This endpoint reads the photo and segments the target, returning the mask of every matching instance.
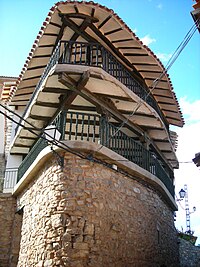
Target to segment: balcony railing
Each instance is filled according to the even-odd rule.
[[[43,81],[44,81],[52,67],[57,64],[74,64],[92,66],[100,67],[108,73],[117,79],[128,88],[142,99],[152,107],[153,107],[162,119],[168,130],[168,126],[166,120],[157,103],[153,96],[147,91],[117,59],[108,51],[104,47],[97,43],[90,43],[67,41],[60,41],[54,51],[42,75],[28,104],[24,112],[25,115],[30,106],[32,101],[37,93]],[[15,132],[17,132],[19,126],[17,126]],[[20,123],[23,122],[21,118]]]
[[[118,60],[108,51],[104,47],[97,43],[89,43],[66,41],[62,41],[58,44],[57,49],[54,55],[59,64],[73,64],[93,66],[100,67],[118,80],[133,92],[155,109],[165,123],[166,120],[153,96],[146,90]]]
[[[163,162],[157,158],[156,154],[144,148],[142,144],[127,135],[112,124],[108,122],[105,118],[100,116],[96,114],[92,114],[77,112],[61,112],[55,120],[54,124],[62,134],[62,140],[80,140],[90,142],[94,142],[105,146],[114,151],[128,160],[136,164],[142,168],[148,171],[152,174],[159,178],[164,184],[167,188],[174,198],[174,192],[173,179],[170,178],[170,170],[166,163]],[[19,168],[18,175],[18,180],[20,179],[29,167],[32,164],[39,153],[47,144],[44,139],[40,139],[34,146],[26,157],[22,163]]]
[[[25,173],[27,170],[32,164],[35,160],[38,155],[47,145],[47,141],[45,139],[41,138],[34,144],[34,145],[19,167],[18,172],[17,181],[19,181]]]
[[[3,187],[5,191],[6,190],[13,189],[15,185],[17,182],[17,180],[18,168],[8,168],[5,170],[4,179],[4,183]]]

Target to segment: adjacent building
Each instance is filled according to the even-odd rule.
[[[184,122],[170,79],[162,64],[152,51],[142,43],[139,39],[114,11],[93,2],[66,1],[57,3],[51,9],[40,30],[18,80],[14,95],[9,103],[15,111],[11,142],[7,159],[6,174],[4,185],[4,192],[10,192],[17,201],[17,213],[22,215],[21,237],[19,253],[18,266],[168,266],[178,266],[178,248],[176,232],[174,225],[174,212],[177,208],[174,195],[174,169],[179,167],[176,155],[177,137],[176,133],[170,131],[170,125],[182,127]]]
[[[12,115],[9,111],[4,109],[2,105],[8,106],[9,101],[12,95],[12,93],[15,89],[16,82],[17,78],[16,77],[0,76],[0,105],[1,103],[0,110],[0,141],[1,139],[0,146],[0,193],[3,189],[3,185],[5,174],[5,167],[7,159],[7,156],[9,152],[9,148],[11,137],[11,135],[12,121],[7,118],[6,116],[8,115],[12,117]]]

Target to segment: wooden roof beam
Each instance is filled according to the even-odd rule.
[[[86,41],[91,42],[89,41],[96,42],[96,40],[94,39],[88,34],[84,31],[81,31],[79,27],[77,26],[75,22],[73,22],[70,18],[66,16],[61,14],[60,16],[62,16],[62,20],[64,25],[69,27],[79,36],[83,37]],[[89,26],[89,25],[90,24],[86,25]],[[85,30],[87,28],[86,26]],[[91,21],[90,22],[91,24]]]
[[[100,38],[105,42],[107,46],[111,48],[111,49],[115,54],[116,55],[123,61],[121,62],[125,62],[128,67],[129,65],[129,69],[130,67],[134,76],[141,80],[141,79],[143,80],[142,76],[141,76],[132,64],[118,51],[120,50],[117,50],[111,41],[107,39],[105,35],[100,32],[98,28],[96,28],[96,26],[92,24],[93,25],[90,25],[91,30]]]

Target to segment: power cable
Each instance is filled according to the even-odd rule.
[[[187,161],[183,162],[178,162],[181,164],[185,164],[189,163],[192,164],[190,163],[194,164],[194,162],[192,161]]]
[[[152,83],[152,87],[144,98],[144,99],[141,98],[134,110],[127,116],[126,120],[124,120],[118,128],[105,142],[107,144],[110,140],[112,138],[119,132],[133,115],[134,115],[141,105],[143,101],[146,101],[148,97],[152,92],[158,84],[162,78],[172,66],[175,62],[179,56],[190,40],[194,34],[197,29],[197,24],[200,20],[200,17],[192,26],[188,32],[187,33],[183,40],[172,55],[165,67],[165,68],[159,77],[160,78],[156,78]],[[103,145],[98,149],[93,153],[93,154],[100,151],[102,149]]]
[[[111,136],[106,140],[105,144],[120,131],[123,127],[128,121],[130,117],[132,117],[141,105],[143,101],[144,100],[145,102],[147,98],[154,89],[161,79],[174,63],[178,57],[190,40],[197,29],[196,24],[199,20],[198,19],[186,35],[184,39],[175,51],[170,59],[167,64],[163,73],[161,73],[160,77],[156,79],[153,81],[151,91],[150,89],[148,93],[143,99],[141,98],[134,110],[132,112],[121,124],[112,136]],[[45,129],[38,128],[23,118],[23,117],[9,109],[4,105],[3,106],[0,102],[0,106],[2,107],[16,116],[28,124],[32,127],[37,131],[42,131],[42,133],[40,134],[35,133],[34,130],[33,130],[18,122],[6,114],[1,111],[0,112],[2,114],[6,116],[6,117],[22,127],[35,135],[40,138],[42,138],[49,142],[53,145],[57,145],[59,147],[64,149],[63,144],[65,146],[67,151],[69,151],[69,150],[77,155],[86,159],[89,157],[87,156],[86,158],[83,154],[75,152],[69,147],[65,144],[59,141],[53,141],[46,139],[43,135]],[[102,145],[99,149],[94,152],[93,153],[93,154],[101,150],[104,145]],[[48,133],[44,133],[48,136],[51,137]]]
[[[0,102],[0,106],[9,112],[16,116],[21,120],[18,122],[11,117],[6,114],[2,112],[0,112],[1,113],[7,117],[9,119],[20,126],[32,133],[36,136],[40,138],[41,137],[46,140],[48,140],[41,136],[44,133],[45,129],[43,128],[39,128],[32,124],[21,116],[12,110],[10,109],[5,105],[2,105]],[[73,154],[74,152],[70,147],[63,143],[59,141],[57,141],[57,144],[61,144],[62,146],[57,146],[64,149],[63,147],[63,145],[67,148],[68,152],[70,150]],[[79,152],[78,154],[76,151],[76,155],[80,156],[81,157],[86,159],[89,158],[91,159],[91,154],[90,154],[87,156],[86,156]],[[33,128],[35,128],[36,129],[31,129],[27,127],[21,123],[23,121],[29,125]],[[122,160],[116,159],[115,160],[115,161],[120,162],[127,162],[130,160],[126,159]],[[94,152],[95,153],[101,150],[104,145],[101,145],[101,147],[92,153],[92,156],[94,156]],[[38,131],[42,131],[41,132],[40,134],[35,133],[34,130]],[[190,161],[186,162],[178,162],[181,163],[194,163],[193,162],[188,162]],[[121,127],[120,126],[115,134],[118,132],[119,132]],[[47,133],[45,133],[46,135],[50,137],[51,136]],[[109,142],[108,141],[107,139],[105,143]],[[56,145],[55,142],[54,140],[54,145]],[[108,160],[107,158],[104,160]]]
[[[39,138],[41,138],[47,141],[53,145],[56,145],[58,147],[77,155],[77,156],[86,158],[85,157],[84,155],[75,151],[71,148],[65,144],[61,142],[58,140],[50,140],[46,138],[45,138],[44,134],[51,138],[52,138],[46,131],[45,133],[45,129],[43,129],[41,134],[38,134],[34,132],[35,131],[31,129],[22,124],[22,123],[15,120],[11,117],[0,110],[0,114],[4,115],[5,116],[16,124],[27,130]],[[0,106],[7,110],[8,111],[12,113],[20,118],[22,118],[23,121],[29,124],[34,128],[36,128],[36,130],[42,130],[36,127],[20,116],[20,115],[6,107],[4,104],[3,106],[0,102]]]

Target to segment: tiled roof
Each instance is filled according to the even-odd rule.
[[[2,100],[6,102],[9,102],[10,100],[13,96],[16,90],[16,83],[17,79],[16,77],[4,76],[0,76],[0,100]]]
[[[18,88],[13,101],[14,104],[25,106],[29,100],[44,70],[55,47],[59,33],[63,23],[60,15],[65,13],[69,15],[73,13],[83,14],[89,16],[93,13],[93,16],[98,19],[98,22],[94,22],[92,26],[98,30],[100,34],[110,42],[110,46],[114,47],[127,61],[132,68],[138,71],[145,81],[146,85],[151,89],[155,80],[160,78],[161,74],[164,74],[152,92],[155,98],[169,123],[179,126],[183,126],[184,122],[177,98],[174,92],[172,84],[168,74],[165,73],[165,69],[161,62],[153,52],[139,40],[139,39],[116,13],[112,10],[106,7],[91,1],[90,2],[67,1],[65,2],[58,2],[51,8],[34,42],[17,82]],[[106,46],[105,40],[95,34],[92,29],[86,29],[85,31],[99,42]],[[62,38],[70,38],[75,33],[68,26]],[[75,18],[72,18],[73,23],[78,25],[79,21]],[[21,100],[23,94],[27,94],[25,98]],[[107,45],[107,49],[113,50]]]

